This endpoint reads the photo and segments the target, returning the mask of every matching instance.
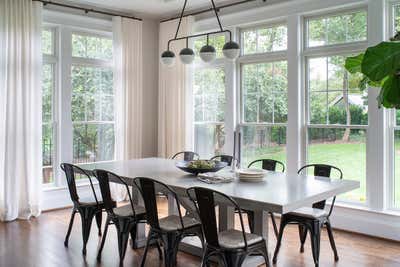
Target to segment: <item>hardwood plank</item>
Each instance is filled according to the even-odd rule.
[[[81,253],[82,240],[79,214],[76,217],[68,248],[64,247],[63,243],[69,220],[70,212],[69,208],[43,213],[39,218],[28,221],[18,221],[7,223],[0,223],[0,266],[4,267],[35,266],[54,266],[58,267],[71,266],[118,266],[118,255],[116,235],[113,225],[110,227],[101,262],[96,261],[97,248],[100,239],[97,235],[97,228],[93,222],[91,235],[88,244],[86,258]],[[340,260],[335,264],[325,229],[322,234],[321,247],[321,261],[320,266],[335,267],[391,267],[400,266],[400,243],[341,231],[334,231],[335,238]],[[289,226],[286,231],[276,267],[296,267],[313,266],[313,263],[309,241],[307,241],[304,254],[299,253],[299,244],[297,228]],[[125,266],[139,266],[143,249],[134,250],[128,249],[125,259]],[[183,253],[178,253],[178,266],[192,267],[200,264],[199,258]],[[151,249],[149,253],[146,266],[162,266],[158,259],[157,250]],[[270,230],[269,251],[271,255],[276,243],[271,225]],[[167,204],[165,200],[160,200],[160,213],[167,214]]]

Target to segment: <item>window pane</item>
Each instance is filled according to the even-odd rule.
[[[313,124],[337,124],[360,125],[368,125],[367,93],[360,90],[358,86],[362,76],[349,74],[344,68],[344,64],[345,56],[329,56],[331,57],[310,58],[308,61],[308,74],[309,118],[309,122]]]
[[[355,12],[319,18],[312,18],[307,20],[308,30],[308,47],[312,47],[346,43],[360,41],[365,41],[367,38],[367,11],[358,11]]]
[[[195,71],[194,78],[194,84],[193,88],[195,103],[195,116],[196,122],[224,122],[225,104],[225,74],[224,69],[220,68],[207,68],[205,69],[199,69]]]
[[[76,34],[72,34],[72,56],[75,57],[89,58],[93,59],[110,60],[112,59],[112,40],[108,38],[95,36],[89,36]]]
[[[282,51],[287,49],[287,27],[283,25],[278,26],[270,27],[264,27],[256,29],[245,30],[241,33],[242,43],[242,51],[244,55],[257,53],[261,53],[278,51]]]
[[[213,35],[209,35],[209,45],[213,46],[216,50],[216,57],[218,58],[222,58],[223,54],[222,50],[225,43],[226,43],[225,39],[225,35],[221,34],[217,34]],[[196,59],[200,59],[199,54],[200,50],[203,46],[207,44],[207,40],[206,36],[200,36],[202,37],[195,38],[194,41],[193,49],[195,53]]]
[[[52,64],[43,64],[42,69],[42,120],[43,124],[42,127],[42,153],[43,179],[43,183],[50,183],[54,182],[52,166],[54,152],[54,148],[52,120],[52,101],[54,86],[54,73]]]
[[[286,126],[243,126],[242,129],[243,136],[242,139],[242,156],[241,167],[243,168],[247,167],[250,162],[257,159],[265,158],[278,160],[284,163],[286,162]]]
[[[308,150],[307,164],[317,163],[334,165],[342,170],[344,179],[360,181],[360,188],[339,196],[340,199],[350,201],[365,202],[366,198],[366,131],[358,129],[335,129],[313,128],[309,128],[308,133]]]
[[[242,66],[242,78],[243,108],[244,114],[243,118],[245,122],[286,123],[287,119],[287,65],[286,61],[281,61],[279,62],[252,64],[247,64]]]
[[[82,163],[102,161],[113,160],[114,158],[114,146],[115,142],[114,137],[114,123],[109,123],[105,124],[73,124],[73,163]]]
[[[395,208],[396,208],[400,209],[400,130],[395,130],[394,134],[395,138],[394,163],[395,167],[394,174],[395,172],[394,191],[394,196]]]
[[[223,123],[216,124],[195,124],[194,131],[195,144],[194,147],[196,152],[200,154],[202,158],[210,158],[215,155],[222,154],[225,142],[225,132]]]
[[[111,69],[107,68],[77,66],[73,66],[72,69],[72,121],[114,121],[114,107],[113,84],[113,74]]]
[[[50,30],[42,30],[42,53],[45,54],[50,55],[54,55],[54,31]]]
[[[395,5],[394,8],[394,27],[395,31],[400,31],[400,5]]]

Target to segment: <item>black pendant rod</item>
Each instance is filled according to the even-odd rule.
[[[181,13],[178,25],[175,36],[175,40],[178,36],[178,35],[180,27],[184,12],[185,8],[186,8],[187,0],[185,0],[183,8],[181,12]]]
[[[218,12],[215,5],[214,0],[211,0],[214,12],[216,17],[221,31],[223,31],[222,25],[221,24],[220,19],[218,15]]]
[[[89,8],[85,8],[77,6],[69,5],[70,4],[65,4],[43,0],[31,0],[41,2],[44,4],[42,5],[51,5],[78,10],[81,10],[85,12],[86,14],[90,12],[95,13],[112,16],[118,16],[135,20],[142,21],[142,20],[143,19],[132,16],[129,16],[117,13],[106,12],[104,11],[96,10]]]
[[[207,36],[216,34],[221,33],[229,33],[229,39],[231,42],[232,38],[232,34],[230,30],[222,30],[217,31],[198,34],[186,36],[181,37],[177,38],[171,39],[168,41],[167,50],[170,50],[170,44],[171,42],[180,40],[193,38],[203,36]]]
[[[256,1],[258,0],[243,0],[241,1],[240,1],[223,5],[219,6],[215,6],[216,11],[220,11],[221,9],[228,8],[234,6],[243,4]],[[212,8],[210,8],[192,12],[187,14],[184,14],[183,17],[192,16],[193,16],[209,12],[214,11],[214,7]],[[174,17],[161,20],[160,22],[165,22],[173,20],[180,18],[180,16],[178,17]],[[261,0],[264,2],[266,2],[266,0]]]

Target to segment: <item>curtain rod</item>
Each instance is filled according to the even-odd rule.
[[[257,1],[258,0],[242,0],[242,1],[231,3],[215,7],[217,11],[220,11],[222,9],[238,5],[245,4],[245,3]],[[214,10],[213,8],[209,8],[207,9],[201,10],[190,13],[183,15],[183,17],[192,16],[193,16],[205,13],[210,12]],[[180,17],[179,15],[178,17],[174,17],[162,20],[159,22],[165,22],[177,19],[181,18]],[[265,2],[268,0],[263,0],[261,1]]]
[[[72,9],[81,10],[85,12],[86,14],[90,12],[95,13],[112,16],[118,16],[126,18],[135,19],[133,20],[143,21],[141,20],[143,19],[132,16],[129,16],[117,13],[106,12],[104,11],[96,10],[89,8],[85,8],[77,6],[69,5],[70,4],[65,4],[54,2],[42,0],[31,0],[34,1],[42,2],[44,6],[50,4],[48,5],[53,5],[63,7]]]

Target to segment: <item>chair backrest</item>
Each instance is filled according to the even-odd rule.
[[[218,237],[218,232],[215,208],[217,204],[222,202],[231,206],[235,208],[238,212],[243,236],[244,246],[247,250],[247,241],[243,221],[242,213],[240,208],[238,204],[233,199],[226,195],[220,192],[211,189],[200,187],[192,187],[187,189],[187,194],[192,201],[195,205],[201,221],[203,231],[207,244],[212,246],[216,248],[220,248]]]
[[[66,176],[67,183],[71,199],[75,204],[80,204],[79,199],[79,197],[76,186],[76,176],[77,174],[85,176],[89,180],[90,184],[93,194],[95,200],[97,204],[99,204],[98,200],[93,184],[90,173],[75,165],[67,163],[63,163],[59,165],[61,166],[60,167],[64,172]]]
[[[227,166],[231,166],[233,161],[233,156],[227,155],[217,155],[213,157],[209,160],[217,160],[223,162],[225,162],[229,165]]]
[[[115,202],[112,198],[109,184],[110,180],[114,182],[120,183],[124,185],[126,189],[129,199],[131,207],[133,212],[133,216],[137,215],[136,214],[134,206],[128,184],[125,182],[123,178],[116,174],[105,170],[97,169],[93,171],[97,179],[98,179],[101,192],[104,206],[108,214],[114,215]]]
[[[190,161],[195,159],[199,159],[200,158],[199,154],[195,153],[197,152],[187,151],[182,151],[177,153],[171,158],[174,159],[175,159],[182,155],[183,155],[183,160],[186,161]]]
[[[263,163],[262,164],[262,169],[270,171],[277,171],[277,167],[278,165],[281,166],[281,172],[283,172],[285,171],[285,167],[284,163],[281,162],[276,160],[270,159],[259,159],[251,162],[248,166],[248,168],[252,167],[254,165],[259,162]]]
[[[159,222],[157,201],[156,196],[157,198],[157,193],[161,191],[169,197],[173,197],[175,199],[177,207],[179,218],[180,218],[181,228],[184,228],[184,226],[180,207],[180,203],[176,193],[167,185],[153,179],[144,177],[136,177],[134,181],[142,195],[143,200],[145,205],[146,213],[146,217],[147,221],[153,229],[160,230],[160,226]]]
[[[300,174],[305,170],[309,169],[310,168],[314,168],[313,173],[314,176],[329,177],[331,177],[332,171],[333,170],[337,171],[339,175],[339,179],[343,179],[343,174],[341,170],[338,167],[326,164],[310,164],[302,167],[298,170],[298,174]],[[326,200],[324,200],[313,204],[313,208],[324,209],[326,204]],[[335,196],[332,201],[328,216],[330,216],[333,210],[334,204],[335,204],[336,196]]]

